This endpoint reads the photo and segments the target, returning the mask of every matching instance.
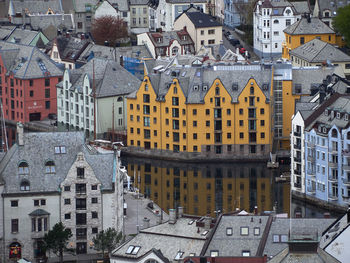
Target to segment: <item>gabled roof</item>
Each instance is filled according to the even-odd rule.
[[[42,209],[37,209],[35,210],[29,214],[29,216],[33,216],[34,217],[39,216],[50,215],[50,213]]]
[[[320,12],[320,17],[323,17],[323,11],[329,10],[330,12],[329,16],[331,17],[336,16],[337,12],[336,13],[337,9],[345,6],[349,4],[350,4],[350,1],[348,0],[318,0],[314,3],[317,4],[318,4]]]
[[[194,45],[194,43],[191,38],[187,31],[183,30],[178,30],[180,31],[174,31],[160,32],[154,33],[148,32],[146,33],[151,40],[154,46],[157,47],[169,47],[172,42],[172,41],[176,40],[178,41],[180,45]],[[162,41],[160,43],[156,40],[160,37]],[[184,35],[186,36],[186,40],[185,40],[181,37]]]
[[[199,12],[185,12],[176,19],[179,19],[182,15],[186,15],[191,21],[194,24],[195,28],[199,28],[214,27],[222,26],[222,24],[216,20],[216,18],[202,12],[198,11]]]
[[[62,76],[63,72],[59,65],[58,65],[36,47],[25,45],[12,43],[8,42],[0,41],[0,55],[4,61],[7,73],[12,72],[17,78],[26,79],[41,78],[49,76]]]
[[[288,27],[282,32],[284,32],[290,35],[305,35],[310,34],[308,35],[325,34],[334,34],[335,32],[321,20],[319,18],[315,17],[308,18],[302,17],[300,20],[294,23]]]
[[[9,15],[14,15],[17,13],[22,13],[23,11],[28,14],[46,14],[50,8],[55,14],[64,14],[63,10],[61,0],[48,0],[44,1],[40,0],[28,0],[24,1],[16,0],[12,0],[11,3],[12,4],[14,13]]]
[[[75,61],[79,58],[81,54],[89,44],[91,42],[87,39],[83,39],[72,37],[70,37],[60,36],[56,38],[58,50],[60,55],[60,58],[63,60]]]
[[[78,153],[81,152],[83,153],[87,162],[92,168],[97,178],[102,184],[104,190],[112,189],[112,183],[114,158],[114,154],[100,154],[90,151],[84,144],[84,132],[43,132],[41,133],[24,133],[24,145],[20,146],[16,144],[12,146],[0,163],[0,170],[5,182],[4,194],[13,195],[17,195],[35,193],[58,193],[60,189],[60,185],[66,177],[69,170],[76,159]],[[53,161],[55,165],[55,174],[46,174],[45,162],[48,160]],[[19,174],[18,166],[22,162],[28,163],[29,176]],[[20,191],[20,185],[24,177],[30,184],[30,191]],[[56,154],[55,147],[65,147],[65,153]]]
[[[350,56],[346,54],[337,48],[330,44],[326,42],[322,41],[318,39],[314,39],[290,51],[290,54],[302,59],[310,63],[314,63],[326,61],[329,61],[333,63],[340,62],[350,62]]]

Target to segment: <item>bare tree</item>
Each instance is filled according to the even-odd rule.
[[[124,38],[128,36],[128,31],[126,22],[119,18],[117,18],[113,16],[101,16],[93,21],[92,26],[92,30],[91,32],[94,39],[97,44],[103,45],[106,41],[108,42],[110,46],[114,46],[115,47],[119,40]]]

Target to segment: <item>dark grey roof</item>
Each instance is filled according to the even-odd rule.
[[[207,1],[203,0],[166,0],[167,3],[178,4],[183,4],[181,3],[185,4],[198,3],[205,3],[206,5]]]
[[[40,32],[36,31],[18,28],[17,28],[8,36],[7,41],[14,42],[26,45],[29,45]]]
[[[206,250],[203,255],[206,256],[210,256],[210,251],[215,250],[219,250],[219,256],[228,257],[242,256],[242,251],[245,250],[250,251],[251,256],[255,256],[257,252],[261,238],[265,229],[269,216],[231,215],[223,215],[209,244]],[[248,235],[241,235],[241,228],[248,227]],[[232,228],[232,235],[227,235],[227,228]],[[259,235],[254,235],[254,228],[259,228]]]
[[[294,15],[308,13],[310,13],[310,7],[307,1],[294,2],[285,0],[274,1],[268,0],[264,0],[262,4],[262,7],[269,8],[273,8],[273,12],[272,12],[271,16],[280,16],[284,15],[284,14],[286,7],[290,7],[291,8]],[[261,15],[262,9],[262,8],[261,7],[259,11]]]
[[[150,0],[131,0],[129,1],[130,5],[130,6],[135,5],[148,5],[149,1]]]
[[[74,4],[75,0],[61,0],[62,4],[62,7],[65,14],[73,13],[74,9]]]
[[[298,14],[310,13],[311,12],[309,2],[307,1],[293,1],[295,2],[291,2],[291,3],[294,7],[296,11],[297,15]]]
[[[11,1],[13,8],[14,12],[13,16],[16,13],[22,13],[23,10],[27,13],[32,14],[39,14],[37,13],[45,14],[48,12],[49,8],[56,14],[58,13],[62,14],[63,13],[63,9],[60,0],[48,0],[44,1],[40,0],[27,0],[23,1],[19,0],[13,0]]]
[[[321,20],[320,19],[316,17],[312,17],[310,18],[310,22],[308,22],[308,19],[304,17],[303,16],[300,20],[294,23],[288,27],[282,32],[284,32],[290,35],[298,35],[309,34],[313,35],[318,34],[334,34],[334,31]]]
[[[124,258],[129,260],[138,259],[150,253],[153,249],[160,250],[163,256],[173,263],[176,254],[180,251],[184,252],[182,259],[188,256],[192,253],[199,255],[204,244],[207,236],[202,234],[205,230],[201,229],[198,234],[196,223],[188,224],[194,219],[186,218],[179,218],[175,224],[169,224],[168,222],[142,230],[134,238],[115,249],[111,254],[111,258]],[[136,255],[126,254],[127,249],[131,246],[140,246],[140,249]]]
[[[316,3],[317,4],[318,2],[320,14],[317,14],[321,17],[326,18],[322,16],[324,11],[329,10],[330,12],[329,16],[332,17],[336,15],[337,14],[336,12],[338,8],[343,7],[349,4],[350,4],[350,1],[348,0],[317,0]]]
[[[42,209],[37,209],[35,210],[28,215],[32,216],[39,216],[50,215],[50,213]]]
[[[94,58],[81,68],[77,69],[70,70],[71,81],[72,85],[71,89],[76,89],[80,92],[82,92],[83,82],[85,74],[88,74],[92,86],[93,74],[93,66],[95,74],[96,96],[97,98],[115,96],[122,95],[126,95],[138,89],[141,82],[133,75],[121,66],[116,62],[112,60],[98,58]],[[59,87],[61,87],[63,83],[59,83]]]
[[[60,56],[61,59],[65,60],[76,61],[80,56],[82,52],[83,52],[90,42],[88,39],[83,39],[72,37],[59,36],[49,44],[52,46],[53,42],[57,40],[57,45]]]
[[[16,28],[17,27],[13,26],[11,27],[0,27],[0,40],[6,40],[10,35]]]
[[[12,43],[8,42],[0,41],[0,56],[3,58],[5,66],[8,72],[13,72],[16,77],[24,79],[41,78],[47,76],[44,72],[49,72],[49,76],[62,76],[63,70],[53,61],[37,48],[32,46],[25,45]],[[44,65],[45,68],[39,66],[39,64]]]
[[[93,153],[86,148],[84,144],[84,136],[83,132],[58,132],[52,133],[45,132],[41,133],[24,133],[24,145],[19,147],[16,143],[8,152],[0,163],[0,171],[5,183],[4,194],[22,194],[36,192],[58,192],[61,183],[66,177],[69,170],[74,162],[79,152],[83,152],[86,160],[92,168],[97,178],[102,184],[103,189],[112,189],[112,183],[114,159],[114,154],[103,154]],[[48,159],[55,163],[55,174],[45,174],[45,163]],[[23,161],[27,162],[29,169],[29,174],[25,175],[19,174],[18,165]],[[20,191],[20,185],[23,180],[27,180],[30,184],[30,191]],[[55,154],[55,146],[65,146],[66,154]]]
[[[204,103],[204,99],[209,89],[214,83],[215,79],[218,78],[223,84],[225,88],[230,95],[233,103],[236,103],[239,95],[245,87],[250,79],[253,78],[256,82],[266,97],[269,101],[269,94],[272,75],[271,67],[265,68],[265,66],[257,65],[237,65],[226,66],[228,65],[217,65],[209,67],[204,67],[184,66],[180,65],[167,68],[160,73],[154,73],[152,68],[147,68],[148,74],[158,99],[164,99],[164,97],[168,91],[168,84],[172,82],[174,78],[178,79],[183,92],[186,97],[186,103]],[[150,62],[146,62],[146,67],[151,65],[156,66],[157,64]],[[178,73],[177,77],[172,76],[173,72]],[[172,66],[172,62],[168,64]]]
[[[290,51],[290,54],[309,62],[310,63],[314,63],[326,61],[335,62],[350,62],[350,56],[349,56],[337,48],[330,44],[326,42],[322,41],[318,39],[314,39]]]
[[[215,27],[222,26],[222,24],[216,20],[217,19],[207,14],[197,11],[199,12],[185,12],[180,16],[177,19],[183,15],[187,15],[196,28]]]
[[[321,236],[323,231],[327,229],[336,219],[334,218],[330,219],[320,218],[295,218],[291,219],[287,218],[275,218],[272,222],[271,226],[265,247],[263,254],[266,254],[268,257],[277,255],[277,254],[289,246],[287,243],[278,242],[274,242],[273,237],[275,235],[284,235],[288,237],[291,230],[293,233],[293,229],[312,229],[317,232],[319,237]]]
[[[51,26],[52,26],[57,29],[61,30],[63,29],[72,30],[76,29],[73,20],[73,15],[71,14],[58,15],[54,14],[56,15],[49,15],[51,16],[45,15],[40,15],[30,16],[29,18],[29,22],[31,26],[34,30],[44,30]]]
[[[86,5],[90,5],[92,6],[91,10],[95,10],[93,9],[99,2],[99,0],[74,0],[75,12],[81,12],[85,13],[86,11]]]

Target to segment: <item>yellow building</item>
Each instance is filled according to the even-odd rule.
[[[167,68],[160,66],[147,69],[150,73],[146,75],[138,91],[131,94],[127,99],[128,108],[128,144],[129,148],[157,150],[163,155],[170,155],[175,158],[177,151],[190,157],[239,158],[243,156],[260,157],[267,158],[272,142],[271,123],[270,118],[272,114],[270,99],[273,81],[273,71],[271,66],[257,65],[237,66],[216,66],[212,67],[194,66],[190,67],[174,66]]]
[[[298,21],[293,24],[284,30],[285,36],[285,40],[282,44],[282,58],[290,60],[290,51],[316,38],[323,41],[334,45],[337,44],[342,45],[339,42],[339,38],[336,37],[336,33],[320,19],[316,17],[303,17]]]
[[[226,213],[234,211],[238,208],[242,210],[252,212],[255,206],[259,207],[257,212],[272,211],[276,201],[280,211],[289,212],[289,184],[286,184],[286,189],[282,185],[275,185],[282,189],[273,190],[274,185],[271,181],[273,170],[266,170],[265,163],[257,163],[251,164],[247,163],[235,164],[223,164],[219,167],[215,164],[197,164],[163,161],[154,161],[143,159],[128,159],[128,174],[134,178],[134,186],[139,189],[141,193],[152,200],[167,212],[172,208],[183,207],[186,214],[198,215],[202,216],[207,215],[215,216],[215,211],[219,210]],[[274,196],[274,190],[278,196]]]

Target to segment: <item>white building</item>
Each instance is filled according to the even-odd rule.
[[[114,61],[100,58],[94,58],[81,68],[73,70],[66,69],[63,77],[63,81],[57,85],[57,117],[59,128],[63,130],[84,130],[87,135],[95,132],[98,137],[103,137],[105,133],[112,132],[112,129],[121,131],[126,129],[126,96],[139,88],[140,82],[137,78]],[[96,119],[96,126],[93,124]],[[94,92],[94,84],[96,90]],[[95,96],[96,102],[94,100]]]
[[[157,17],[157,27],[155,28],[160,28],[165,31],[170,31],[174,29],[174,22],[182,13],[188,9],[191,5],[205,13],[207,13],[206,7],[207,1],[205,0],[160,0],[156,11]]]
[[[262,58],[273,57],[277,56],[280,57],[282,53],[282,42],[286,39],[283,30],[300,19],[303,13],[310,13],[310,8],[307,1],[301,2],[289,2],[285,0],[261,0],[257,2],[254,10],[253,19],[253,30],[254,52]]]
[[[4,222],[2,241],[4,247],[1,262],[9,262],[21,258],[25,258],[32,261],[45,255],[42,244],[44,235],[57,223],[61,222],[70,229],[73,235],[69,242],[68,247],[76,249],[77,254],[97,253],[93,248],[92,239],[95,234],[102,230],[111,227],[121,232],[123,228],[123,184],[119,182],[123,179],[123,175],[119,168],[118,152],[106,151],[99,153],[97,149],[85,144],[83,132],[29,133],[23,134],[23,129],[20,123],[18,129],[18,142],[6,154],[1,161],[1,201],[0,222]]]

